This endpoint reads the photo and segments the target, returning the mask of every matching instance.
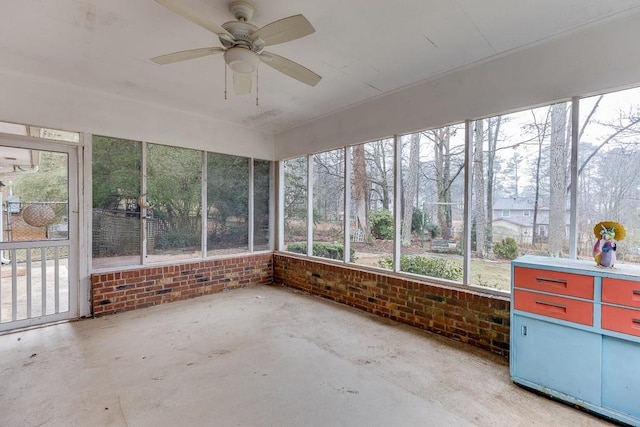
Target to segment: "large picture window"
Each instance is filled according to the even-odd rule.
[[[93,268],[102,268],[163,262],[169,262],[176,259],[200,259],[206,256],[215,256],[249,251],[249,227],[253,224],[254,250],[270,249],[270,199],[272,192],[271,161],[253,160],[253,176],[251,171],[249,158],[215,153],[204,153],[198,150],[126,140],[94,135],[92,144],[93,204]],[[253,215],[250,219],[250,182],[253,178]],[[203,161],[206,156],[207,188],[203,191]],[[206,213],[206,228],[203,228],[202,212]],[[203,240],[208,246],[205,254],[202,249]]]
[[[99,268],[137,264],[141,263],[141,211],[138,201],[141,195],[141,187],[142,143],[138,142],[94,135],[92,148],[93,156],[93,185],[92,240],[93,268]]]
[[[479,120],[472,123],[473,172],[472,176],[471,237],[471,284],[509,291],[510,283],[510,261],[519,255],[528,253],[567,257],[569,253],[570,209],[569,197],[570,179],[571,117],[571,103],[566,102]]]

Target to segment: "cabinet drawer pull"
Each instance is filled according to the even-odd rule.
[[[637,301],[639,301],[640,299],[640,290],[633,290],[632,293],[632,300]]]
[[[559,284],[565,287],[567,286],[567,282],[566,280],[553,278],[543,277],[537,276],[536,279],[537,282],[544,283]]]
[[[566,305],[540,300],[535,300],[536,304],[544,306],[544,308],[550,311],[561,313],[566,313],[566,309],[567,309]]]
[[[632,325],[632,327],[636,328],[640,328],[640,319],[638,318],[632,318],[633,327]]]

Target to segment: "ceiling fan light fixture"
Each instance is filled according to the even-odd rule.
[[[251,73],[257,69],[260,59],[258,55],[249,49],[240,47],[234,47],[224,51],[224,59],[233,71],[241,73]]]

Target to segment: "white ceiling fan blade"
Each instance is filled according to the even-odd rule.
[[[196,12],[176,0],[154,0],[158,3],[169,9],[175,13],[180,15],[194,23],[208,30],[217,35],[224,34],[233,40],[234,38],[232,34],[220,26],[208,20],[203,18]]]
[[[205,56],[224,52],[224,48],[214,47],[209,47],[207,48],[200,48],[181,51],[159,56],[157,57],[151,58],[151,61],[157,64],[162,65],[186,60],[193,59]]]
[[[252,85],[253,73],[242,73],[233,71],[233,79],[234,91],[236,95],[243,95],[250,94]]]
[[[313,33],[315,30],[309,21],[302,15],[296,15],[278,20],[264,26],[256,31],[252,35],[252,41],[261,38],[264,42],[264,46],[269,46],[297,39]]]
[[[311,86],[315,86],[320,81],[322,77],[303,66],[295,62],[281,56],[268,52],[264,52],[259,56],[263,63],[301,82]]]

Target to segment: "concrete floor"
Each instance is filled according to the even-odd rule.
[[[0,336],[0,426],[353,426],[592,426],[608,424],[593,416],[526,391],[510,382],[507,362],[464,345],[323,300],[274,286],[244,289],[107,317],[60,324]]]

